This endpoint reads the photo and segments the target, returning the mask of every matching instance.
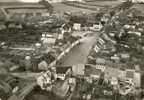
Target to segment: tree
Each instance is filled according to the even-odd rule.
[[[43,6],[47,6],[46,7],[50,13],[50,15],[53,11],[53,7],[49,2],[45,0],[42,0],[38,3],[45,5]]]

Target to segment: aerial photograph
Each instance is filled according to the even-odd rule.
[[[0,0],[0,100],[144,100],[144,0]]]

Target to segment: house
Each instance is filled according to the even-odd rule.
[[[45,44],[55,44],[56,40],[56,38],[53,38],[55,37],[51,34],[42,34],[41,41]]]
[[[134,34],[138,36],[141,36],[143,34],[141,32],[131,31],[129,31],[128,34]]]
[[[102,71],[99,69],[93,69],[91,72],[90,77],[91,77],[95,79],[99,79],[101,75]]]
[[[70,73],[71,73],[72,68],[70,67],[56,67],[56,69],[57,79],[64,80],[65,80],[67,74],[68,75]]]
[[[133,79],[134,78],[134,74],[135,70],[128,70],[127,68],[126,73],[126,78],[129,79]]]
[[[118,85],[118,78],[114,77],[113,76],[110,80],[111,85],[115,86]]]
[[[101,19],[101,22],[103,22],[107,23],[109,20],[109,18],[105,16],[104,15]]]
[[[44,90],[48,88],[49,87],[51,87],[52,82],[52,77],[51,79],[52,75],[52,74],[49,70],[45,73],[41,73],[39,77],[37,77],[37,84]]]
[[[105,43],[105,42],[102,38],[98,38],[100,39],[98,40],[101,45]]]
[[[94,50],[96,53],[99,52],[100,48],[96,45],[95,44]]]
[[[76,81],[76,79],[74,78],[69,78],[68,82],[71,84],[75,83]]]
[[[102,72],[100,69],[92,68],[88,68],[90,69],[86,69],[85,73],[86,75],[92,77],[90,78],[99,79]]]
[[[93,65],[86,65],[85,68],[85,75],[90,77],[94,79],[99,79],[102,73],[103,72],[101,68],[97,66],[97,67]]]
[[[141,87],[142,83],[141,85],[141,74],[139,72],[135,72],[134,78],[134,82],[136,87]]]
[[[96,67],[94,68],[99,69],[103,72],[105,71],[106,67],[106,66],[99,64],[96,65],[92,67]]]
[[[95,31],[100,31],[101,30],[103,26],[99,23],[96,23],[95,25],[94,23],[92,27],[90,27],[90,30]]]
[[[102,34],[101,38],[103,38],[103,40],[108,41],[109,41],[114,44],[116,44],[116,41],[112,39],[106,34],[104,34],[106,33]]]
[[[127,53],[122,53],[120,54],[121,58],[122,58],[126,59],[130,57],[131,56]]]
[[[130,69],[126,69],[125,71],[125,75],[126,79],[132,80],[134,82],[136,87],[140,87],[141,85],[141,74],[140,73],[135,71],[135,70]]]
[[[118,61],[121,59],[117,56],[115,55],[113,56],[111,56],[111,60]]]
[[[98,57],[96,60],[96,64],[105,64],[106,62],[107,61],[103,58]]]
[[[134,25],[126,25],[128,24],[124,25],[124,28],[127,29],[135,29],[136,26]]]
[[[65,0],[46,0],[50,3],[54,3],[63,2]]]
[[[48,68],[48,66],[47,62],[43,60],[44,61],[41,61],[38,65],[38,69],[40,70],[44,70]]]
[[[81,29],[81,24],[79,23],[74,23],[73,25],[73,29],[77,31],[80,31]]]
[[[79,64],[77,65],[73,65],[72,68],[73,75],[80,75],[80,76],[84,75],[85,68],[84,64]]]
[[[119,70],[120,69],[110,67],[106,67],[105,72],[104,70],[105,76],[105,78],[109,79],[113,77],[119,78],[123,77],[122,74],[123,76],[123,71]]]
[[[144,1],[142,0],[128,0],[131,1],[133,3],[144,3]]]
[[[110,32],[109,35],[110,37],[114,37],[115,35],[115,33],[114,32]]]

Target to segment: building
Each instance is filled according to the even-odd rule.
[[[42,34],[41,40],[43,44],[55,44],[56,40],[56,37],[55,39],[54,35],[47,33],[43,33],[45,34]]]
[[[126,69],[125,71],[125,75],[126,79],[132,80],[134,82],[136,87],[141,87],[141,74],[140,73],[135,71],[136,70]]]
[[[127,53],[122,53],[120,54],[121,58],[126,59],[130,58],[130,55]]]
[[[100,31],[102,28],[103,27],[102,24],[99,23],[93,24],[92,28],[91,26],[90,29],[90,30],[95,31]]]
[[[56,67],[56,69],[57,79],[64,80],[65,80],[67,74],[68,75],[71,71],[71,67]]]
[[[142,34],[141,32],[129,31],[128,34],[133,34],[139,36],[143,35]]]
[[[81,24],[77,23],[74,23],[73,25],[73,29],[77,31],[80,31],[81,29]]]
[[[93,66],[95,65],[86,65],[85,68],[85,75],[90,77],[94,79],[99,79],[104,69],[102,65],[102,67],[99,65]]]
[[[128,0],[131,1],[133,3],[144,3],[144,0]]]
[[[103,58],[97,57],[96,62],[96,64],[105,64],[106,62],[107,61]]]
[[[84,75],[85,68],[84,64],[78,64],[80,65],[76,65],[72,66],[73,75],[77,76],[78,75],[82,76],[83,75]]]
[[[53,79],[52,81],[52,74],[49,70],[45,73],[40,73],[42,74],[38,77],[37,78],[37,86],[38,84],[41,88],[42,89],[44,90],[50,87],[51,87]]]
[[[113,77],[118,78],[122,77],[123,73],[123,71],[119,70],[120,69],[110,67],[106,67],[105,72],[104,70],[105,76],[105,78],[109,79]]]
[[[68,91],[69,93],[70,86],[68,80],[64,80],[66,81],[58,81],[54,84],[56,85],[53,85],[52,92],[56,95],[63,98],[63,97],[67,96]]]

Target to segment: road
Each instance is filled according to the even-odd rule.
[[[80,44],[72,49],[63,59],[61,62],[61,65],[64,66],[68,66],[81,64],[85,64],[87,60],[87,57],[93,45],[96,41],[96,40],[98,37],[97,33],[92,33],[92,34],[86,37],[85,37],[82,39]]]

